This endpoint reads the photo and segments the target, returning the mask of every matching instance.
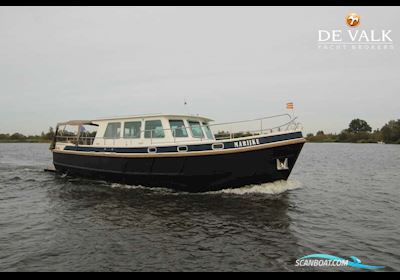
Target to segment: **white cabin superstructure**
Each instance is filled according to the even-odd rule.
[[[187,144],[208,142],[216,140],[208,124],[213,120],[202,116],[186,115],[158,114],[156,115],[144,115],[112,118],[83,121],[71,121],[59,124],[58,135],[62,138],[64,134],[68,135],[68,126],[77,126],[76,134],[81,134],[79,138],[84,141],[79,146],[86,145],[101,147],[135,147],[159,145],[169,145],[177,143],[183,143]],[[86,131],[85,126],[96,126],[97,130],[95,134],[88,137],[84,134]],[[56,149],[62,148],[66,145],[76,143],[70,143],[67,138],[66,141],[58,141]],[[62,132],[67,131],[67,133]]]

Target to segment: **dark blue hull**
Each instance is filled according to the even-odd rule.
[[[239,187],[250,184],[257,184],[279,180],[286,180],[290,175],[304,143],[304,138],[292,137],[290,144],[283,141],[278,141],[254,148],[226,153],[208,151],[203,154],[193,155],[188,154],[177,156],[156,156],[149,155],[138,157],[118,154],[118,156],[107,156],[103,154],[92,152],[86,154],[81,151],[61,152],[53,151],[53,162],[57,171],[70,174],[125,184],[153,187],[165,187],[188,192],[196,192],[213,191],[222,189]]]

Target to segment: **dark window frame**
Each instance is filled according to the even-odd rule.
[[[103,138],[106,139],[120,139],[121,137],[121,133],[122,123],[120,122],[109,122],[106,127]],[[113,137],[107,136],[107,132],[110,125],[116,125],[114,124],[119,124],[119,127],[117,127],[117,133],[119,128],[119,130],[120,130],[118,135],[116,136],[118,137]]]
[[[144,138],[147,139],[156,139],[165,138],[165,136],[164,127],[161,119],[158,119],[154,120],[145,120],[144,133]],[[162,129],[161,132],[162,132],[162,136],[159,136],[155,137],[154,134],[152,136],[151,131],[155,131],[155,129],[147,129],[147,123],[150,122],[157,122],[157,120],[160,124]]]
[[[123,134],[123,138],[126,139],[141,139],[142,137],[142,126],[143,124],[141,120],[137,121],[125,121],[124,123]],[[138,123],[140,124],[139,129],[139,133],[138,137],[128,136],[127,137],[125,132],[126,126],[126,124],[130,124],[131,123]]]
[[[201,126],[201,122],[199,121],[194,121],[188,120],[188,123],[190,128],[191,134],[193,138],[201,138],[201,139],[205,138],[205,136],[203,130]],[[193,132],[193,127],[191,123],[198,123],[194,126],[198,126],[199,128],[200,133],[201,131],[201,135],[199,136],[195,136],[195,134]]]
[[[169,119],[168,122],[169,120],[169,124],[171,131],[171,133],[174,138],[185,138],[189,137],[188,131],[187,131],[184,120],[182,119]],[[174,135],[174,130],[171,124],[171,122],[182,122],[182,128],[180,129],[183,129],[185,135],[183,136],[178,136]]]

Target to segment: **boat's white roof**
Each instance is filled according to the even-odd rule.
[[[155,114],[150,114],[136,115],[124,116],[120,116],[105,118],[100,118],[88,120],[73,120],[65,122],[59,123],[59,125],[63,125],[67,124],[72,125],[86,124],[106,121],[119,120],[126,120],[135,119],[148,118],[146,119],[153,118],[168,118],[191,119],[195,119],[207,122],[214,121],[211,119],[203,116],[186,114],[164,114],[159,113]]]
[[[205,121],[214,121],[211,119],[203,116],[186,114],[166,114],[159,113],[155,114],[150,114],[136,115],[124,116],[120,116],[105,118],[94,119],[92,120],[93,122],[98,121],[120,120],[128,119],[147,118],[161,117],[161,118],[165,117],[166,118],[174,118],[195,119],[199,119]]]

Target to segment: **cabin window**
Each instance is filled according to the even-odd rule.
[[[203,127],[206,135],[208,139],[214,139],[213,133],[212,132],[207,123],[203,123]]]
[[[164,131],[162,125],[161,120],[153,120],[149,121],[146,121],[145,124],[145,138],[162,138],[166,135],[164,135]]]
[[[108,123],[104,136],[104,138],[109,138],[113,139],[120,138],[121,128],[121,123],[117,122],[119,123]]]
[[[188,137],[187,131],[184,124],[183,120],[169,120],[170,125],[173,136],[174,137]]]
[[[136,121],[134,122],[125,122],[124,127],[124,138],[140,138],[141,134],[141,121]]]
[[[201,127],[200,123],[196,121],[188,121],[192,134],[193,137],[198,138],[203,138],[204,136]]]

